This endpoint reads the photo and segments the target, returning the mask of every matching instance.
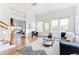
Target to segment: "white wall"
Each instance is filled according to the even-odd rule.
[[[11,7],[7,4],[0,4],[0,21],[2,21],[9,25],[10,23],[10,12],[8,11],[10,11],[9,7]],[[9,40],[10,39],[9,30],[8,28],[7,30],[5,29],[0,27],[0,40],[4,39]],[[3,32],[3,31],[5,31],[4,35]]]
[[[10,10],[10,15],[11,13],[10,17],[11,16],[15,19],[22,20],[26,20],[26,13],[22,12],[22,10],[18,10],[20,9],[17,7],[13,7],[11,5]],[[17,8],[18,8],[17,10],[16,8]]]
[[[0,20],[6,22],[8,24],[9,24],[8,21],[9,23],[10,12],[8,11],[10,11],[9,7],[11,7],[7,4],[0,4]]]
[[[27,13],[26,26],[26,34],[27,36],[31,34],[31,32],[36,30],[36,23],[35,25],[36,21],[35,13],[34,15],[33,13],[28,11]]]
[[[79,15],[79,4],[77,4],[76,7],[76,15]]]

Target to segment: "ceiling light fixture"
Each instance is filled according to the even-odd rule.
[[[32,6],[37,6],[39,4],[37,3],[33,3]]]

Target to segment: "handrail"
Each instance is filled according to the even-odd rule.
[[[8,28],[2,25],[0,25],[2,28],[8,29]]]
[[[9,26],[9,25],[1,21],[0,22],[0,23],[5,24],[3,25]]]
[[[2,28],[9,29],[6,27],[10,26],[2,21],[0,21],[1,24],[0,25]],[[2,24],[4,25],[1,25]]]

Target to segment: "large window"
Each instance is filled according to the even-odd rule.
[[[59,37],[59,20],[52,20],[51,23],[51,31],[53,35],[53,37]]]
[[[60,32],[65,32],[69,31],[69,19],[68,18],[64,18],[62,19],[56,19],[51,21],[51,31],[53,34],[53,36],[58,37],[60,36]]]
[[[49,31],[49,23],[48,22],[44,22],[44,29],[45,31]]]
[[[38,21],[37,24],[37,31],[39,32],[43,32],[43,21]]]
[[[76,33],[78,33],[79,31],[79,14],[77,17],[76,15],[76,20],[75,24],[76,28]]]
[[[67,18],[63,19],[60,19],[60,26],[61,32],[68,32],[69,30],[69,19]]]
[[[53,32],[58,30],[58,20],[52,20],[51,25],[51,31],[53,31]]]

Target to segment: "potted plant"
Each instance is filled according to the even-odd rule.
[[[52,39],[52,33],[49,33],[48,38],[51,39]]]

